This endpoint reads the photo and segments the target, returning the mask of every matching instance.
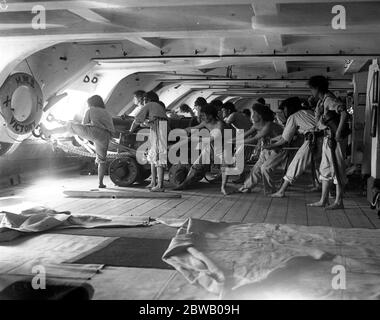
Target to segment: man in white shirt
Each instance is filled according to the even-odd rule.
[[[313,112],[309,110],[302,110],[301,101],[298,97],[287,98],[281,105],[279,109],[283,109],[284,114],[287,119],[285,127],[281,137],[276,143],[263,147],[266,149],[273,149],[280,148],[290,143],[297,132],[305,136],[304,142],[298,150],[290,164],[284,177],[284,182],[279,190],[270,196],[273,197],[284,197],[286,189],[303,173],[311,163],[312,159],[312,152],[313,152],[310,138],[316,130],[316,121]]]

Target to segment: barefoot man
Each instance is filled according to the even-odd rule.
[[[259,159],[251,170],[249,175],[245,180],[243,185],[239,190],[239,192],[246,193],[251,192],[254,187],[263,179],[264,189],[264,193],[266,194],[274,192],[275,185],[273,179],[274,170],[286,159],[286,152],[282,150],[261,150]],[[251,138],[245,139],[244,144],[255,143],[261,141],[263,145],[265,141],[269,141],[276,138],[281,135],[283,128],[278,124],[274,122],[274,112],[267,106],[259,103],[255,103],[252,108],[252,120],[257,131],[255,136]]]
[[[223,150],[216,150],[220,148],[211,147],[216,142],[214,141],[223,142],[223,134],[225,126],[223,122],[219,119],[217,114],[217,110],[214,106],[210,105],[205,105],[200,108],[200,114],[202,122],[198,125],[193,127],[186,128],[187,133],[191,133],[192,129],[200,130],[201,129],[205,129],[209,130],[211,143],[200,143],[201,147],[201,153],[197,159],[193,163],[185,179],[178,187],[174,188],[174,190],[182,190],[186,189],[189,185],[195,181],[197,176],[201,175],[205,170],[205,166],[202,162],[202,159],[207,158],[207,154],[213,157],[214,163],[217,157],[221,165],[222,179],[221,191],[224,195],[228,194],[226,190],[227,177],[225,173],[225,168],[223,164]],[[211,152],[213,150],[216,152]]]
[[[334,94],[329,91],[328,79],[323,76],[314,76],[309,79],[309,86],[313,96],[319,100],[318,104],[315,111],[319,129],[324,130],[324,136],[322,150],[322,157],[320,167],[320,179],[322,182],[322,193],[320,201],[308,205],[310,206],[325,207],[328,203],[329,190],[332,182],[336,185],[336,198],[334,203],[326,208],[330,210],[339,209],[343,209],[343,188],[347,182],[347,178],[345,172],[345,165],[341,148],[341,144],[345,134],[345,128],[346,120],[348,115],[345,104],[340,101]],[[330,127],[326,125],[328,121],[328,115],[334,114],[339,118],[335,133]]]
[[[47,137],[56,134],[62,134],[68,132],[72,134],[88,140],[94,143],[96,152],[96,159],[95,161],[98,165],[98,172],[99,188],[106,188],[103,182],[103,180],[107,166],[106,161],[108,147],[112,134],[115,130],[111,114],[106,110],[102,97],[95,95],[90,97],[87,102],[89,107],[85,114],[82,124],[69,121],[64,126],[50,130],[46,129],[43,124],[40,125],[42,133]]]
[[[312,148],[313,135],[316,130],[316,124],[315,117],[312,111],[302,109],[301,100],[297,97],[292,97],[285,100],[281,103],[280,109],[282,109],[287,120],[282,136],[277,142],[263,148],[270,150],[288,145],[292,140],[294,136],[297,132],[304,135],[304,142],[298,150],[290,164],[284,177],[284,181],[280,189],[275,193],[270,196],[272,197],[280,198],[285,196],[285,192],[289,185],[293,183],[300,175],[304,173],[308,166],[311,164],[312,158],[313,146]]]

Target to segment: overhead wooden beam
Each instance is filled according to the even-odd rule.
[[[32,25],[31,23],[27,23],[9,24],[4,24],[0,23],[0,31],[4,31],[3,30],[8,32],[12,30],[22,30],[31,29]],[[47,29],[58,28],[63,28],[67,27],[65,25],[57,24],[45,24],[45,28]]]
[[[364,33],[365,31],[370,34],[379,33],[380,25],[379,19],[373,16],[362,19],[356,18],[349,26],[346,30],[336,30],[331,27],[331,22],[332,16],[330,12],[326,12],[323,14],[316,14],[315,12],[304,10],[305,11],[292,12],[288,11],[280,14],[266,15],[254,15],[251,20],[253,30],[260,31],[265,34],[279,34],[302,35],[304,34],[317,35],[346,34]]]
[[[69,11],[81,17],[90,22],[100,23],[104,23],[108,24],[112,22],[110,21],[99,14],[90,9],[84,8],[75,8],[73,9],[69,9]]]
[[[264,37],[265,42],[268,48],[275,50],[278,49],[282,49],[283,45],[283,42],[281,34],[265,34]]]
[[[261,34],[260,32],[256,32],[251,29],[219,30],[197,30],[175,31],[160,31],[136,32],[129,32],[122,28],[106,28],[95,25],[90,28],[88,24],[86,27],[77,26],[73,29],[69,27],[62,30],[43,30],[43,32],[38,32],[30,28],[22,31],[16,30],[13,32],[0,33],[0,40],[21,41],[29,40],[76,41],[87,41],[96,40],[100,41],[105,40],[118,40],[132,38],[156,38],[177,39],[181,38],[185,39],[210,38],[217,38],[226,36],[230,38],[238,38],[251,37],[256,34]]]
[[[362,68],[368,61],[370,59],[362,59],[358,58],[360,59],[355,59],[349,60],[350,62],[345,65],[344,69],[343,74],[351,74],[359,72]]]
[[[31,11],[36,6],[42,6],[46,11],[55,10],[65,10],[88,9],[106,9],[119,8],[123,7],[120,3],[118,4],[113,1],[94,1],[72,0],[66,0],[64,1],[35,1],[13,2],[7,1],[7,5],[6,12]]]
[[[288,72],[287,64],[285,60],[275,60],[274,62],[273,60],[273,65],[276,72],[282,74],[287,74]]]
[[[170,61],[172,62],[177,60],[181,61],[186,60],[207,60],[230,61],[238,59],[240,61],[246,60],[252,63],[279,61],[306,61],[329,62],[333,61],[342,62],[342,60],[367,59],[371,59],[380,56],[380,52],[372,52],[374,53],[362,54],[259,54],[221,55],[170,55],[163,56],[159,55],[155,56],[146,56],[124,57],[96,58],[92,60],[102,64],[111,63],[128,63],[141,62],[164,61]]]
[[[261,0],[254,0],[254,1],[251,5],[253,9],[254,13],[255,16],[264,15],[277,15],[278,13],[277,6],[275,1]]]
[[[154,50],[161,49],[162,47],[162,43],[161,39],[155,38],[151,38],[135,37],[131,36],[133,37],[127,37],[127,40],[144,48],[150,50]]]
[[[77,8],[99,9],[104,8],[134,8],[138,7],[142,8],[147,7],[159,7],[182,6],[196,6],[223,5],[230,5],[232,4],[231,0],[162,0],[158,1],[148,0],[112,0],[102,1],[65,0],[61,1],[33,1],[15,2],[7,1],[8,3],[7,11],[30,11],[36,5],[42,5],[47,10],[65,10]],[[331,0],[234,0],[233,5],[251,5],[252,3],[256,4],[256,8],[262,12],[266,10],[271,10],[278,4],[297,3],[306,5],[312,3],[331,3]],[[376,2],[379,0],[340,0],[339,3],[341,4],[353,2]],[[264,8],[260,9],[264,2]]]

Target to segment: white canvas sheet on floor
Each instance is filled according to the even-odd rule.
[[[327,299],[332,298],[380,298],[380,230],[356,229],[337,229],[329,227],[310,227],[287,225],[259,224],[229,224],[190,219],[179,230],[163,257],[164,261],[172,265],[190,282],[222,298],[270,299],[275,298]],[[338,268],[343,267],[346,273],[346,290],[339,290],[333,286],[335,273],[334,268]]]

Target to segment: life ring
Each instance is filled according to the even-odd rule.
[[[41,119],[43,112],[43,98],[42,91],[38,83],[31,75],[24,73],[15,73],[7,78],[0,90],[1,113],[9,130],[18,135],[23,135],[31,133],[38,125]],[[21,113],[25,110],[22,108],[26,108],[26,115]],[[28,103],[28,106],[16,104]]]

